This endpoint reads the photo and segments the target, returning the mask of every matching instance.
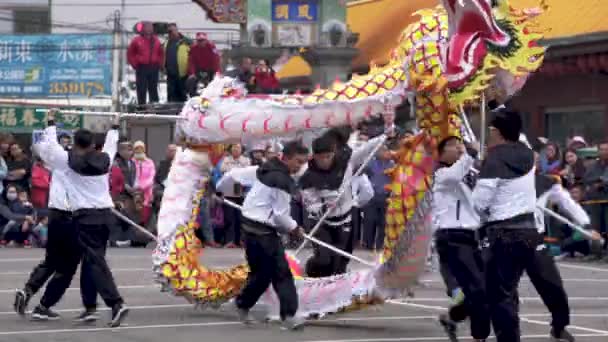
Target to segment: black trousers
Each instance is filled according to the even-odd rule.
[[[384,240],[384,231],[386,211],[387,204],[385,198],[383,197],[377,199],[375,198],[366,205],[364,209],[363,226],[364,242],[366,247],[370,249],[376,249],[378,250],[382,248]]]
[[[491,328],[489,310],[487,302],[486,287],[484,272],[484,266],[478,242],[474,231],[461,229],[441,229],[436,232],[436,247],[440,260],[440,264],[444,264],[448,269],[441,273],[454,278],[465,295],[464,310],[460,307],[450,310],[451,319],[455,321],[463,321],[469,315],[471,323],[471,333],[474,339],[485,339],[489,336]],[[448,278],[448,287],[454,287],[453,280]]]
[[[224,230],[225,231],[224,238],[224,244],[234,243],[236,245],[241,245],[241,211],[228,205],[224,204],[223,206],[225,223]],[[243,198],[228,198],[233,202],[241,206],[243,202]]]
[[[562,279],[556,264],[552,256],[548,254],[547,248],[535,252],[532,261],[526,265],[526,272],[532,283],[546,306],[552,315],[552,325],[556,331],[560,331],[570,324],[570,313],[567,294],[564,289]]]
[[[107,264],[105,257],[107,244],[109,236],[109,225],[104,223],[88,223],[78,222],[78,241],[80,245],[82,254],[81,279],[81,292],[84,308],[96,308],[96,296],[98,292],[107,306],[112,307],[118,304],[122,304],[123,300],[119,293],[111,272]]]
[[[517,291],[520,279],[524,271],[530,267],[534,267],[537,246],[544,240],[535,228],[522,228],[520,229],[494,229],[488,230],[489,246],[487,251],[488,255],[488,261],[486,268],[487,289],[493,328],[498,342],[519,342],[521,333],[518,314]]]
[[[139,65],[136,71],[136,89],[138,101],[138,105],[143,105],[147,103],[147,95],[149,95],[149,103],[158,103],[159,101],[158,89],[159,75],[159,67],[154,65]]]
[[[178,75],[173,75],[167,74],[167,94],[168,102],[185,102],[187,98],[186,93],[186,81],[187,77],[181,77]]]
[[[248,276],[247,283],[244,288],[236,299],[236,303],[239,308],[248,310],[252,308],[266,290],[271,283],[280,301],[280,313],[281,319],[294,316],[298,308],[298,299],[293,277],[285,256],[285,252],[280,237],[274,233],[263,235],[257,235],[250,233],[245,233],[245,247],[246,257],[250,270]]]
[[[314,255],[306,262],[306,272],[307,276],[315,278],[335,275],[345,273],[350,260],[324,247],[315,244],[313,247]],[[332,226],[325,224],[321,225],[315,235],[316,238],[348,253],[352,253],[353,247],[353,239],[352,222],[338,226]]]
[[[77,268],[80,258],[80,254],[77,239],[77,232],[72,217],[71,213],[51,209],[49,214],[48,237],[44,260],[37,266],[33,270],[26,284],[26,289],[33,294],[39,291],[49,278],[51,279],[46,288],[40,303],[45,307],[49,308],[53,306],[60,300],[71,283],[74,274]]]

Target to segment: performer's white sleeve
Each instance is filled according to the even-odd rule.
[[[378,145],[383,143],[385,135],[381,135],[372,139],[353,150],[351,157],[349,161],[355,171],[355,173],[358,168],[373,151]]]
[[[119,139],[119,130],[117,129],[112,129],[107,132],[102,150],[102,152],[107,153],[110,158],[110,160],[114,160],[115,157],[117,152],[117,147]]]
[[[45,164],[47,166],[52,170],[61,169],[67,167],[68,163],[68,154],[60,144],[58,143],[56,130],[56,126],[52,125],[45,128],[40,142],[34,145],[34,149]]]
[[[353,193],[353,198],[355,199],[354,203],[356,207],[362,208],[373,198],[374,194],[374,190],[372,185],[369,179],[366,175],[361,175],[354,179],[352,183]]]
[[[229,192],[233,191],[235,182],[244,186],[249,187],[253,186],[253,185],[256,180],[256,173],[259,166],[249,166],[251,167],[239,168],[235,168],[228,172],[226,172],[218,182],[216,186],[217,191],[230,193]]]
[[[277,188],[273,189],[274,196],[272,206],[272,214],[271,219],[274,227],[279,227],[279,230],[291,231],[297,227],[297,223],[291,216],[291,196],[286,192]]]
[[[480,179],[478,180],[474,189],[472,195],[473,204],[475,209],[479,214],[484,213],[489,208],[492,203],[494,199],[499,179],[485,178],[487,179]]]
[[[435,183],[438,188],[444,185],[452,187],[456,184],[462,181],[471,169],[474,164],[475,160],[468,153],[464,153],[454,164],[449,167],[443,167],[437,170],[435,174]]]
[[[569,192],[564,189],[561,185],[556,184],[548,191],[550,191],[548,199],[550,202],[557,205],[561,211],[567,212],[571,219],[578,225],[585,226],[590,224],[590,219],[588,215],[584,209],[570,196]]]

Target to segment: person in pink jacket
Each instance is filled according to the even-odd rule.
[[[153,197],[153,188],[156,171],[154,162],[146,156],[146,145],[141,141],[136,141],[134,145],[134,158],[136,173],[135,188],[143,194],[143,205],[141,218],[142,224],[146,224],[151,213],[151,209]]]

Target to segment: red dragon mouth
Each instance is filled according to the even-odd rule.
[[[493,15],[490,0],[442,0],[444,7],[448,13],[449,35],[449,43],[444,58],[449,88],[454,89],[462,87],[470,77],[474,75],[480,67],[481,63],[487,52],[486,42],[499,46],[507,47],[511,39],[498,25]]]

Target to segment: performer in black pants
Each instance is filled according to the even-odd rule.
[[[327,133],[313,141],[313,158],[308,164],[308,168],[299,181],[304,206],[310,218],[317,222],[328,209],[332,211],[315,234],[316,238],[348,253],[352,252],[352,210],[353,206],[352,179],[356,171],[378,144],[383,141],[383,136],[375,138],[352,151],[346,145],[346,149],[332,134]],[[306,274],[310,277],[322,277],[345,273],[349,259],[335,253],[324,247],[314,246],[314,255],[306,262]],[[344,193],[338,200],[338,195],[345,187]]]
[[[248,313],[271,283],[280,301],[280,314],[284,328],[294,330],[304,322],[295,317],[298,306],[297,294],[293,278],[286,259],[283,245],[279,233],[286,232],[297,235],[303,235],[303,230],[290,215],[290,205],[292,196],[296,190],[295,182],[291,175],[297,173],[307,161],[308,150],[297,141],[285,145],[281,159],[273,158],[261,165],[231,170],[218,182],[217,188],[220,192],[236,183],[251,187],[242,206],[246,256],[250,270],[246,286],[236,299],[236,305],[240,320],[247,324],[253,322]]]
[[[44,285],[48,279],[54,276],[55,281],[50,282],[41,300],[39,308],[33,314],[34,318],[40,320],[51,320],[60,319],[59,315],[50,309],[61,298],[72,280],[63,275],[75,273],[72,269],[73,265],[78,265],[80,255],[78,251],[75,228],[72,219],[71,212],[51,207],[49,213],[48,236],[44,260],[34,268],[24,288],[17,290],[14,305],[15,310],[19,315],[24,315],[30,300]],[[54,177],[51,184],[51,197],[49,204],[55,207],[59,205],[54,200],[59,192],[59,179]]]
[[[96,313],[96,306],[91,299],[93,291],[97,290],[112,311],[110,326],[114,327],[119,326],[127,314],[128,310],[119,294],[105,259],[105,247],[108,241],[110,220],[114,220],[110,209],[114,205],[110,196],[108,175],[110,164],[110,158],[116,154],[118,139],[118,126],[117,124],[107,133],[102,152],[96,151],[92,131],[80,130],[75,133],[73,150],[68,153],[53,139],[49,139],[45,149],[39,153],[49,159],[53,173],[66,173],[65,197],[72,212],[72,220],[77,233],[77,244],[73,249],[78,257],[62,260],[64,272],[57,272],[49,284],[40,304],[32,314],[34,318],[49,318],[49,307],[56,303],[69,285],[78,265],[81,255],[83,272],[81,281],[85,311],[78,319],[93,320]],[[51,136],[55,133],[53,112],[49,116],[49,126],[46,133]]]
[[[71,175],[62,170],[67,159],[68,153],[58,142],[56,127],[53,119],[55,111],[49,114],[49,121],[40,141],[34,147],[35,152],[42,159],[52,172],[52,176],[49,194],[49,214],[48,237],[44,259],[32,272],[23,289],[17,289],[14,304],[15,311],[20,315],[24,315],[30,300],[44,285],[48,279],[52,277],[40,302],[32,314],[33,318],[39,320],[55,320],[61,317],[51,309],[61,298],[69,286],[80,259],[80,253],[78,247],[76,229],[73,221],[70,201],[73,183]]]
[[[544,245],[536,250],[533,262],[528,265],[526,272],[545,305],[552,314],[550,337],[556,341],[572,342],[576,339],[565,329],[570,323],[570,313],[567,294],[564,288],[559,270],[553,258]],[[558,206],[560,212],[565,213],[577,224],[584,227],[590,224],[590,219],[585,211],[570,195],[562,186],[560,178],[537,174],[535,182],[537,201],[536,222],[539,233],[543,234],[545,230],[545,224],[544,220],[545,214],[541,208],[546,207],[549,202]],[[538,153],[535,153],[535,158],[538,165]]]
[[[494,116],[490,122],[488,154],[481,167],[480,174],[473,192],[473,202],[478,213],[485,215],[484,229],[486,229],[489,243],[486,270],[487,291],[493,327],[498,342],[520,342],[520,331],[516,293],[519,281],[525,269],[533,263],[537,247],[544,241],[536,229],[535,219],[536,197],[535,191],[534,158],[532,151],[519,141],[522,123],[519,113],[502,108],[492,112]]]
[[[439,167],[435,173],[435,180],[433,186],[433,215],[437,230],[435,234],[435,244],[440,258],[440,262],[446,268],[445,273],[452,275],[465,295],[464,310],[462,308],[450,310],[449,314],[440,316],[440,321],[446,330],[451,341],[457,341],[455,322],[459,322],[470,316],[472,337],[477,341],[484,341],[490,334],[490,324],[489,309],[487,303],[484,270],[476,232],[480,224],[479,217],[475,210],[471,201],[471,189],[464,181],[474,164],[476,152],[472,148],[469,155],[466,151],[464,145],[459,137],[449,137],[439,143],[438,148],[440,163]]]

